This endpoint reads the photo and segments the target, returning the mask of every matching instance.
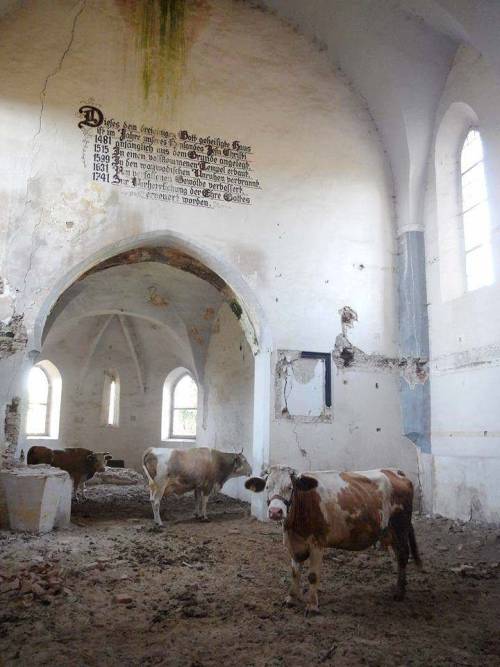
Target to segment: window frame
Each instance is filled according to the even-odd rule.
[[[120,409],[121,391],[119,373],[114,369],[106,369],[104,372],[104,378],[101,411],[101,426],[112,428],[119,428],[120,424]],[[114,419],[112,423],[109,422],[109,419],[111,407],[111,388],[114,383],[115,387],[114,406],[113,415]]]
[[[28,408],[26,412],[26,419],[24,423],[24,428],[26,439],[33,440],[57,440],[59,437],[62,390],[62,378],[58,368],[49,359],[43,359],[32,366],[30,373],[33,368],[37,368],[43,372],[47,380],[48,384],[47,405],[45,415],[45,429],[44,433],[32,433],[28,432],[28,415],[30,402],[29,397],[30,393],[29,388],[29,377],[28,375],[27,394],[27,400]]]
[[[197,383],[190,372],[186,370],[180,376],[176,378],[171,387],[170,392],[169,420],[168,439],[173,440],[184,440],[195,441],[197,437],[198,400],[199,391]],[[175,408],[175,392],[180,382],[188,376],[196,386],[196,408]],[[174,414],[175,410],[181,410],[184,409],[194,410],[196,414],[195,421],[196,422],[194,435],[187,435],[183,434],[177,435],[174,432]]]
[[[53,393],[51,379],[44,367],[36,364],[30,369],[30,374],[35,368],[41,372],[42,372],[47,382],[47,399],[46,403],[35,403],[30,400],[29,384],[28,387],[28,399],[27,422],[28,425],[28,417],[31,405],[45,405],[45,426],[43,432],[29,432],[26,426],[26,431],[27,437],[34,438],[46,438],[50,437],[51,410],[52,396]]]
[[[484,147],[481,132],[478,123],[473,123],[468,125],[462,136],[460,141],[457,161],[458,197],[458,207],[461,224],[461,235],[463,262],[465,293],[470,293],[482,288],[490,286],[495,281],[493,263],[491,265],[491,281],[482,283],[475,286],[470,286],[470,279],[467,270],[467,261],[468,255],[482,248],[489,249],[490,256],[492,252],[491,239],[491,217],[489,205],[489,199],[485,165]],[[467,249],[466,244],[465,215],[479,206],[486,205],[488,229],[490,233],[488,240],[482,242]],[[479,165],[482,165],[482,173],[483,185],[485,189],[485,198],[479,201],[465,209],[464,200],[464,176]],[[464,171],[462,171],[462,162],[463,154],[467,140],[471,132],[476,132],[479,136],[479,140],[481,143],[481,159],[470,166]],[[493,259],[491,255],[491,263]]]
[[[160,441],[163,443],[175,443],[175,446],[180,446],[183,442],[187,446],[191,446],[196,442],[199,435],[199,423],[203,408],[203,389],[192,370],[184,366],[177,366],[168,372],[162,384],[160,415]],[[174,391],[178,383],[186,374],[195,382],[197,390],[196,434],[193,436],[173,436],[173,401]]]

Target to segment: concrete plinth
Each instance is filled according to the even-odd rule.
[[[45,465],[21,467],[0,471],[0,481],[6,506],[10,530],[38,533],[45,533],[51,531],[54,527],[61,528],[67,527],[70,523],[72,482],[67,472]]]

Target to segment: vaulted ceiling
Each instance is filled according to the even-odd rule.
[[[365,101],[381,134],[393,174],[399,231],[421,229],[426,170],[434,128],[434,115],[457,49],[461,43],[468,44],[484,56],[500,79],[500,1],[494,0],[259,0],[259,4],[297,27],[301,33],[316,41],[326,52],[333,66],[341,69]],[[20,0],[0,0],[0,16],[27,3]]]
[[[496,0],[307,0],[261,0],[261,4],[287,20],[325,49],[332,64],[343,71],[359,94],[364,98],[378,128],[389,158],[394,180],[399,232],[422,228],[422,221],[426,171],[434,128],[434,115],[458,46],[462,43],[470,45],[485,57],[500,79],[500,2]]]

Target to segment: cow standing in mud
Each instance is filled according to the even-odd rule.
[[[151,501],[155,523],[159,526],[163,526],[160,515],[160,503],[163,496],[173,493],[180,495],[194,490],[195,500],[195,516],[203,520],[208,520],[207,513],[207,503],[210,493],[218,491],[228,479],[240,476],[247,476],[251,474],[251,468],[242,453],[236,454],[202,447],[185,450],[160,448],[150,448],[145,451],[143,457],[143,467],[149,484]]]
[[[365,549],[379,541],[384,545],[392,547],[397,561],[398,571],[396,599],[402,600],[405,594],[407,565],[410,551],[416,564],[421,565],[412,522],[413,484],[400,470],[383,469],[358,472],[321,471],[298,475],[293,469],[283,466],[272,466],[266,478],[252,477],[244,484],[250,491],[259,492],[266,490],[269,520],[283,521],[284,541],[292,557],[292,583],[286,603],[292,604],[301,599],[300,577],[302,564],[309,558],[309,594],[305,613],[318,611],[318,589],[323,551],[326,547],[356,551]]]

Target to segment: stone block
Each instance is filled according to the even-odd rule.
[[[51,531],[54,527],[63,528],[69,525],[71,510],[71,500],[72,482],[67,472],[45,465],[21,466],[14,468],[0,471],[0,483],[5,501],[10,528],[15,531],[24,531],[36,533],[45,533]]]

